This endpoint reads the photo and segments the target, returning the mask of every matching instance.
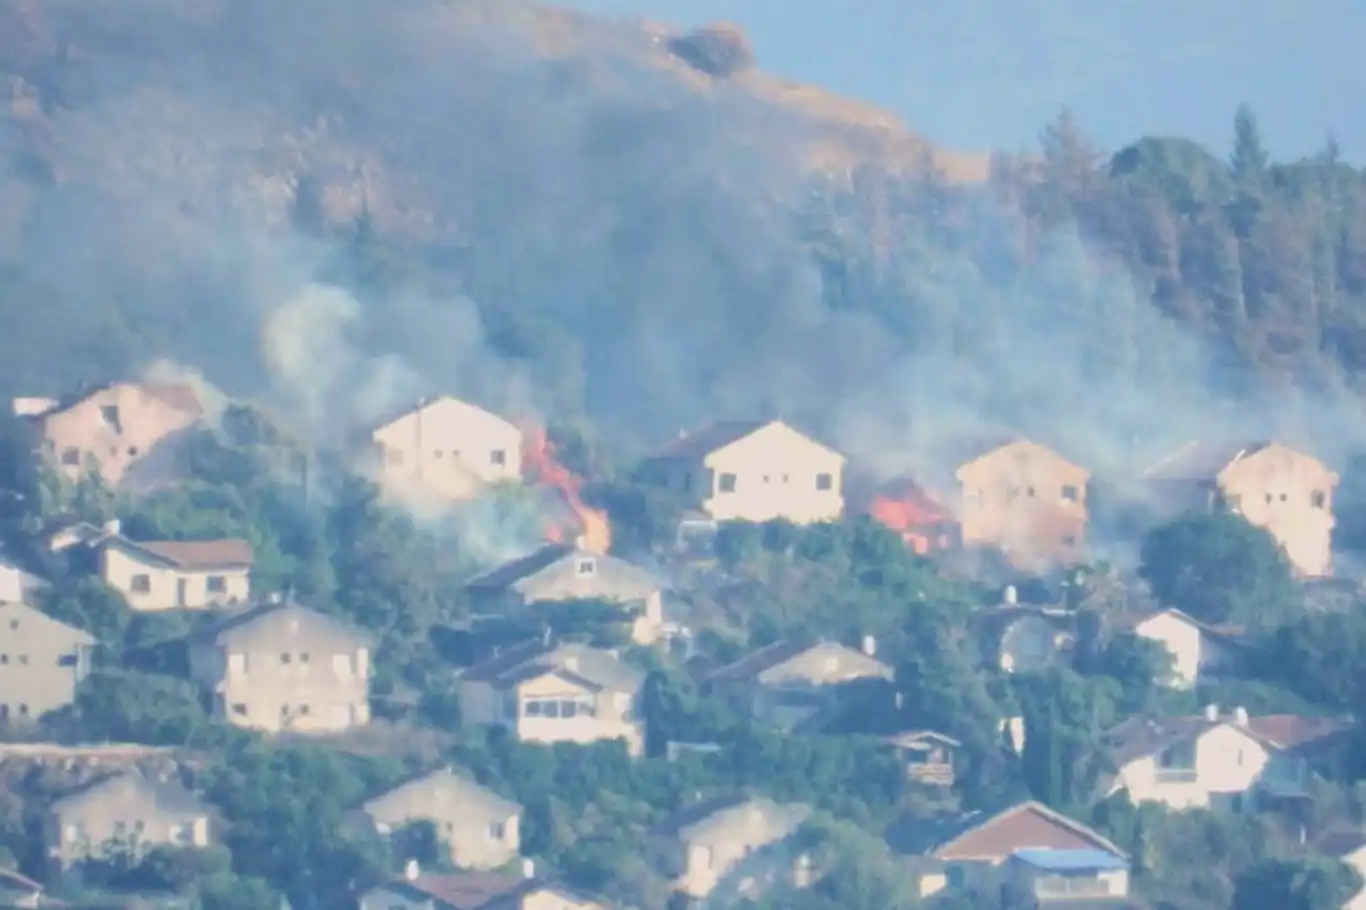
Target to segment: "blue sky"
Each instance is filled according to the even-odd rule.
[[[1358,165],[1366,163],[1366,66],[1360,63],[1366,28],[1366,1],[1346,0],[962,0],[933,4],[908,0],[556,0],[561,5],[595,12],[651,17],[690,25],[725,18],[747,27],[765,69],[877,102],[900,113],[913,128],[940,144],[960,148],[1016,147],[1033,142],[1041,126],[1067,104],[1093,137],[1111,151],[1144,134],[1187,135],[1222,155],[1230,145],[1232,113],[1242,100],[1252,104],[1274,157],[1292,158],[1315,151],[1332,130],[1346,156]]]

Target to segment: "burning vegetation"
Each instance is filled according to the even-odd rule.
[[[956,519],[948,509],[911,479],[903,479],[890,485],[873,497],[869,510],[870,516],[891,530],[899,533],[908,546],[921,555],[948,549],[954,545],[958,536]]]
[[[555,492],[570,512],[570,524],[552,520],[548,522],[545,533],[548,540],[558,543],[576,542],[581,549],[598,554],[606,554],[611,550],[612,528],[606,512],[589,506],[581,499],[582,479],[557,461],[553,446],[543,428],[534,426],[524,431],[525,447],[523,463],[530,479]]]

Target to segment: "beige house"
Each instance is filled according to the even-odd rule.
[[[362,894],[358,902],[358,910],[607,910],[607,905],[596,898],[560,883],[539,878],[531,874],[517,877],[489,872],[472,872],[444,875],[423,875],[414,863],[410,863],[408,873],[404,878],[379,885]],[[529,866],[523,872],[533,873]]]
[[[1277,442],[1224,445],[1193,442],[1165,458],[1142,475],[1161,508],[1172,513],[1190,509],[1205,510],[1222,505],[1243,516],[1248,522],[1269,532],[1282,548],[1296,571],[1306,577],[1328,576],[1332,571],[1333,496],[1340,476],[1315,458]]]
[[[458,687],[463,724],[502,727],[521,741],[545,743],[569,742],[584,743],[615,739],[624,740],[630,753],[637,756],[643,752],[643,722],[639,712],[639,700],[646,674],[621,660],[615,653],[576,644],[553,645],[534,640],[507,649],[461,673]]]
[[[387,836],[413,822],[428,821],[433,825],[438,836],[451,847],[451,862],[459,868],[480,870],[499,868],[518,856],[520,848],[520,822],[522,807],[480,785],[466,774],[450,768],[443,768],[416,776],[367,801],[361,808],[379,834]]]
[[[1046,447],[1024,439],[994,441],[969,448],[970,455],[960,463],[954,474],[959,485],[958,515],[963,546],[997,548],[1020,568],[1037,569],[1050,565],[1071,563],[1083,558],[1088,517],[1087,494],[1090,473]]]
[[[271,732],[336,733],[362,726],[370,721],[369,693],[373,636],[337,619],[287,601],[263,605],[230,617],[191,637],[189,647],[191,678],[214,694],[214,714],[234,725]]]
[[[405,498],[437,496],[447,500],[466,500],[478,496],[492,484],[521,481],[523,434],[514,424],[484,409],[449,396],[436,397],[382,423],[368,434],[368,463],[373,479],[390,494]]]
[[[97,643],[93,636],[82,630],[53,619],[34,607],[22,604],[0,604],[0,724],[36,720],[46,713],[73,703],[78,684],[90,673],[92,649]]]
[[[596,554],[568,545],[548,544],[525,556],[494,568],[468,581],[466,587],[481,609],[492,611],[506,605],[525,607],[531,605],[590,599],[620,605],[631,623],[632,640],[640,644],[651,644],[660,638],[664,624],[662,583],[652,574],[617,557]]]
[[[782,642],[769,645],[707,675],[703,681],[711,690],[745,706],[755,718],[785,729],[792,729],[837,711],[847,703],[855,685],[872,681],[893,679],[893,669],[875,658],[875,641],[870,637],[865,639],[863,652],[832,642],[823,642],[812,645]]]
[[[16,399],[13,411],[30,422],[40,434],[45,449],[62,472],[74,479],[87,469],[94,469],[110,486],[120,484],[136,464],[155,464],[163,458],[160,451],[200,421],[205,409],[190,386],[161,383],[116,382],[87,391],[68,400]]]
[[[105,538],[99,545],[100,573],[106,584],[122,593],[131,608],[139,613],[179,609],[197,610],[244,604],[250,600],[250,573],[253,562],[252,548],[246,540],[228,539],[204,541],[134,541],[117,534]]]
[[[138,851],[158,846],[204,847],[210,843],[210,812],[207,806],[177,783],[148,780],[135,773],[122,773],[96,780],[59,799],[52,804],[44,819],[44,831],[49,857],[63,870],[84,859],[99,859],[121,850]]]
[[[844,512],[843,479],[846,457],[793,429],[781,420],[738,422],[718,422],[682,435],[644,462],[641,473],[650,483],[678,492],[692,509],[699,510],[715,521],[738,520],[756,522],[784,519],[801,524],[838,520]]]
[[[1171,688],[1190,689],[1200,682],[1213,679],[1228,671],[1236,662],[1240,649],[1239,640],[1240,630],[1229,627],[1211,625],[1197,620],[1178,610],[1167,608],[1137,618],[1132,624],[1132,630],[1135,635],[1161,644],[1172,657],[1171,677],[1164,682]]]
[[[700,803],[682,810],[652,830],[648,842],[649,853],[654,864],[670,881],[677,892],[694,899],[706,898],[721,887],[742,868],[751,855],[786,840],[796,833],[812,814],[808,806],[797,804],[779,804],[767,798],[729,797]],[[739,892],[749,891],[736,882]]]

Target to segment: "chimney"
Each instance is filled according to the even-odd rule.
[[[869,657],[874,657],[876,654],[876,640],[874,636],[869,635],[865,635],[862,639],[861,649],[863,654]]]
[[[416,859],[409,859],[406,863],[404,869],[404,876],[405,880],[410,882],[415,881],[420,877],[420,865]]]
[[[523,878],[527,880],[535,878],[535,864],[533,859],[524,858],[521,865]]]
[[[103,531],[108,534],[113,535],[119,535],[121,532],[121,523],[119,519],[111,519],[103,523]]]
[[[1204,713],[1205,719],[1212,722],[1218,720],[1220,715],[1220,710],[1218,705],[1214,704],[1210,704],[1205,707]]]
[[[1247,726],[1249,719],[1247,711],[1244,706],[1238,706],[1232,709],[1233,722],[1240,726]]]
[[[1018,592],[1016,586],[1012,585],[1007,585],[1004,589],[1002,597],[1005,604],[1010,605],[1015,605],[1018,601]]]

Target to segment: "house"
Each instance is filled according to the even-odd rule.
[[[1240,707],[1224,716],[1217,706],[1209,706],[1202,716],[1155,720],[1142,717],[1132,718],[1111,729],[1105,737],[1116,771],[1106,788],[1110,794],[1124,789],[1134,803],[1156,802],[1174,809],[1220,806],[1236,809],[1251,808],[1260,802],[1306,796],[1309,781],[1311,750],[1346,728],[1339,719],[1278,715],[1251,717]]]
[[[440,838],[451,847],[451,862],[459,868],[480,870],[501,867],[519,854],[521,806],[480,785],[466,774],[451,768],[443,768],[415,776],[364,803],[361,810],[380,835],[387,835],[415,821],[429,821]]]
[[[980,611],[972,618],[973,629],[988,659],[1006,673],[1034,672],[1067,660],[1076,642],[1076,618],[1073,612],[1056,608],[1009,604]]]
[[[678,437],[641,464],[640,474],[645,481],[678,494],[687,509],[700,511],[716,522],[736,520],[755,522],[784,519],[800,524],[838,520],[844,511],[843,480],[845,457],[780,421],[720,421]]]
[[[981,547],[998,549],[1020,569],[1039,570],[1055,564],[1071,564],[1081,559],[1085,552],[1085,535],[1088,519],[1087,488],[1090,478],[1089,472],[1046,447],[1022,438],[995,440],[963,447],[967,454],[954,473],[959,486],[958,515],[962,544],[968,548]]]
[[[1200,682],[1215,678],[1235,664],[1242,647],[1239,643],[1240,630],[1232,627],[1216,626],[1199,621],[1176,609],[1166,608],[1137,617],[1129,625],[1135,635],[1161,644],[1172,657],[1171,678],[1166,681],[1171,688],[1190,689]]]
[[[153,612],[177,609],[199,610],[248,603],[250,596],[250,573],[253,563],[252,547],[247,541],[238,539],[195,541],[134,541],[116,532],[98,540],[100,577],[111,587],[123,594],[131,609],[140,612]]]
[[[893,668],[875,658],[875,641],[867,636],[862,652],[831,642],[809,644],[781,641],[760,649],[731,664],[712,671],[703,678],[703,683],[713,691],[745,706],[754,717],[784,729],[792,729],[835,710],[853,695],[858,684],[893,679]]]
[[[0,869],[0,907],[16,908],[16,910],[34,910],[42,906],[51,906],[50,902],[43,901],[43,885],[25,876],[14,870]]]
[[[0,556],[0,604],[9,603],[18,603],[34,605],[40,592],[50,587],[49,582],[24,570],[18,564]]]
[[[1009,861],[1018,854],[1025,853],[1024,865],[1038,869],[1050,866],[1048,853],[1058,857],[1051,865],[1063,865],[1064,857],[1077,851],[1100,851],[1120,860],[1129,860],[1122,850],[1095,831],[1036,801],[1020,803],[990,817],[979,811],[951,818],[937,824],[914,820],[895,823],[888,829],[888,843],[918,878],[922,898],[948,889],[981,891],[992,895],[1030,880],[1035,874]],[[1097,858],[1085,864],[1070,863],[1074,872],[1092,871],[1099,877],[1117,870],[1101,868]]]
[[[901,477],[883,485],[869,500],[867,511],[872,518],[899,535],[909,548],[919,556],[960,547],[962,542],[960,524],[949,508],[936,496],[909,477]]]
[[[19,603],[0,603],[0,723],[38,719],[46,713],[70,705],[74,700],[77,687],[90,671],[92,651],[97,643],[94,637],[82,630],[53,619],[34,607]]]
[[[1340,476],[1314,457],[1273,441],[1226,444],[1192,442],[1163,459],[1142,475],[1160,509],[1172,514],[1186,510],[1225,507],[1243,516],[1250,524],[1267,530],[1282,548],[1295,570],[1306,578],[1331,575],[1332,532],[1334,527],[1333,496]]]
[[[653,863],[670,881],[676,891],[690,898],[701,899],[711,894],[752,854],[786,840],[796,833],[811,815],[809,807],[799,804],[780,804],[762,797],[725,797],[696,804],[679,811],[651,831],[648,840],[648,849]]]
[[[54,801],[44,819],[44,831],[50,859],[63,870],[82,860],[103,858],[120,849],[137,851],[158,846],[204,847],[210,843],[210,809],[195,796],[176,783],[149,780],[136,773],[122,773],[97,779]]]
[[[1366,830],[1359,826],[1352,828],[1334,828],[1323,831],[1315,838],[1310,845],[1314,852],[1322,856],[1333,858],[1355,870],[1361,876],[1366,880]],[[1361,887],[1340,910],[1366,910],[1366,887]]]
[[[607,905],[596,898],[557,882],[536,877],[528,859],[522,878],[490,872],[471,872],[441,875],[423,875],[414,863],[410,863],[404,878],[379,885],[363,893],[357,902],[358,910],[607,910]]]
[[[370,475],[386,492],[406,498],[435,496],[456,502],[477,497],[493,484],[521,481],[523,433],[510,422],[482,408],[444,394],[403,411],[370,430],[367,437],[368,456],[366,460]]]
[[[894,748],[906,767],[907,777],[913,782],[938,786],[952,786],[955,779],[954,761],[956,750],[962,746],[960,742],[944,734],[928,730],[913,730],[886,736],[885,740]]]
[[[1112,901],[1122,906],[1128,905],[1130,862],[1103,849],[1082,849],[1062,850],[1029,848],[1012,854],[1006,865],[1003,893],[1008,901],[1007,906],[1030,910],[1034,908],[1077,907],[1079,901],[1086,901],[1086,907],[1109,906]]]
[[[517,644],[464,671],[459,678],[459,696],[463,724],[500,726],[521,741],[546,743],[567,742],[585,743],[622,738],[633,756],[643,751],[643,724],[639,702],[646,674],[622,661],[616,653],[577,644],[556,644],[539,640]]]
[[[614,556],[595,554],[574,546],[559,544],[548,544],[525,556],[496,567],[469,580],[465,586],[480,608],[491,611],[508,604],[523,607],[539,603],[551,603],[576,600],[596,600],[621,606],[630,616],[632,639],[639,644],[652,644],[662,635],[664,623],[663,586],[651,573]]]
[[[66,400],[17,399],[14,412],[32,425],[42,439],[42,445],[60,471],[74,479],[87,470],[95,470],[107,484],[114,486],[125,480],[135,466],[145,463],[152,465],[163,460],[162,450],[170,447],[201,419],[205,409],[193,389],[183,384],[140,382],[116,382],[90,389]]]
[[[335,733],[366,725],[370,720],[369,690],[373,636],[340,620],[285,600],[252,608],[221,621],[190,637],[189,644],[190,676],[214,695],[214,714],[234,725],[272,732]]]

